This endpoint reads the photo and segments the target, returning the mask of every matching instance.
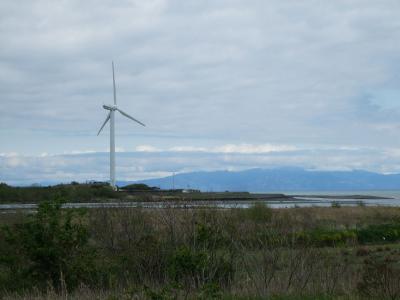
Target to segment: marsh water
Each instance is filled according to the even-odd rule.
[[[300,191],[294,191],[286,192],[285,195],[292,196],[297,199],[295,203],[289,206],[276,206],[279,207],[291,207],[298,206],[302,207],[319,206],[324,207],[331,206],[336,204],[344,206],[356,206],[360,205],[371,206],[389,206],[400,207],[400,190],[387,190],[367,191],[316,191],[308,192]]]
[[[156,208],[247,208],[252,206],[255,202],[268,204],[267,205],[272,208],[313,207],[348,206],[357,206],[361,205],[370,206],[387,206],[400,207],[400,190],[395,191],[334,191],[330,192],[324,191],[307,192],[301,191],[292,191],[283,193],[289,198],[280,198],[249,200],[239,200],[219,201],[211,199],[207,201],[180,201],[146,202],[114,202],[92,203],[65,203],[64,208],[126,208],[131,207]],[[0,211],[7,212],[22,210],[35,211],[37,204],[0,204]],[[268,193],[258,193],[262,195]]]

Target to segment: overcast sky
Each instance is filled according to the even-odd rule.
[[[231,170],[289,165],[315,169],[362,169],[380,172],[400,172],[400,2],[396,0],[297,1],[269,0],[235,1],[231,0],[195,1],[140,0],[122,1],[14,1],[0,0],[0,181],[23,183],[47,180],[67,180],[106,179],[108,175],[109,127],[99,136],[95,136],[107,114],[101,106],[112,102],[111,60],[115,61],[118,106],[146,124],[146,129],[119,115],[116,120],[117,179],[137,179],[161,176],[176,172],[223,169]]]

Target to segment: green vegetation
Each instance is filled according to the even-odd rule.
[[[141,191],[155,191],[160,189],[156,187],[151,187],[145,184],[131,184],[123,187],[124,190]]]
[[[273,210],[264,205],[256,204],[249,209],[168,209],[152,210],[140,208],[78,210],[61,208],[62,201],[43,202],[35,214],[7,214],[0,220],[2,227],[0,238],[0,297],[5,299],[22,297],[61,299],[282,299],[400,299],[400,244],[400,209],[377,207],[303,208]]]
[[[43,187],[29,186],[31,187],[12,187],[4,183],[0,183],[0,203],[37,203],[43,201],[49,201],[61,197],[67,202],[82,202],[111,199],[119,199],[124,195],[116,192],[115,192],[106,184],[80,184],[73,182],[70,184],[62,184],[53,186]]]
[[[74,289],[78,284],[87,282],[94,272],[94,263],[93,258],[95,254],[94,249],[88,245],[89,234],[87,228],[81,221],[82,211],[73,210],[61,211],[61,201],[54,202],[43,202],[39,207],[37,214],[28,217],[26,222],[4,227],[2,231],[3,246],[0,253],[0,260],[2,268],[0,286],[13,290],[17,290],[35,287],[44,288],[48,283],[59,290],[63,284]]]
[[[49,201],[58,197],[62,197],[67,202],[77,203],[82,202],[102,202],[111,200],[116,201],[204,201],[215,200],[226,201],[249,200],[251,201],[255,199],[255,195],[246,192],[236,193],[224,192],[226,193],[202,193],[195,191],[188,193],[183,193],[183,190],[161,190],[156,187],[151,187],[144,184],[134,184],[125,186],[116,192],[106,183],[99,182],[83,184],[75,182],[68,184],[62,184],[44,187],[40,186],[18,187],[10,186],[4,183],[0,183],[0,204],[21,203],[38,203],[42,201]]]
[[[305,243],[320,247],[327,246],[341,246],[358,241],[358,244],[362,245],[367,244],[376,244],[400,241],[400,222],[395,221],[392,223],[374,225],[369,225],[363,228],[357,229],[319,229],[297,233],[296,234],[296,241]]]

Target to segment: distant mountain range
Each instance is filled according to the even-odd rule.
[[[162,178],[138,181],[134,182],[120,181],[117,184],[121,186],[132,183],[144,183],[151,186],[155,186],[165,189],[171,189],[173,186],[178,189],[184,189],[189,188],[204,191],[242,191],[257,192],[280,191],[317,191],[375,190],[392,190],[400,189],[400,174],[382,174],[358,170],[350,171],[318,171],[306,170],[299,168],[277,168],[273,169],[253,169],[235,172],[224,171],[184,173]]]

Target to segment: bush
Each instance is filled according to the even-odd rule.
[[[319,246],[340,246],[357,241],[361,244],[376,243],[388,243],[400,241],[400,223],[388,223],[390,224],[370,225],[364,228],[356,229],[344,229],[346,230],[332,229],[333,230],[319,228],[314,230],[295,233],[295,239],[298,243]]]
[[[9,227],[4,227],[2,231],[0,250],[0,267],[4,276],[0,280],[0,287],[17,290],[23,288],[45,288],[49,284],[58,289],[67,287],[72,289],[81,283],[90,283],[94,270],[94,260],[95,252],[88,244],[89,235],[87,229],[81,222],[83,211],[73,210],[61,210],[62,200],[41,203],[36,214],[30,216],[27,222]]]
[[[246,209],[240,209],[238,210],[239,214],[239,217],[250,220],[257,223],[261,223],[270,222],[272,218],[273,212],[273,210],[264,203],[260,202],[254,202],[252,206]]]
[[[299,243],[317,246],[321,247],[330,246],[328,247],[337,246],[342,246],[348,243],[353,243],[357,238],[357,233],[353,230],[335,230],[317,229],[307,232],[301,232],[296,235],[296,239]]]
[[[168,272],[171,279],[175,282],[181,284],[187,288],[194,288],[192,289],[202,288],[206,285],[212,284],[216,285],[223,284],[227,284],[233,275],[233,267],[229,261],[222,255],[216,255],[210,254],[208,251],[194,250],[184,246],[179,249],[177,249],[170,259]]]
[[[390,224],[370,225],[363,229],[358,229],[358,241],[361,243],[385,242],[395,242],[400,240],[400,223],[394,223]]]
[[[159,190],[159,188],[155,187],[151,187],[145,184],[137,183],[139,184],[133,184],[127,185],[121,188],[125,189],[123,190],[136,191],[150,191]]]
[[[198,223],[195,228],[195,233],[191,246],[187,244],[176,249],[169,258],[168,267],[168,274],[170,278],[174,282],[187,288],[194,289],[214,286],[229,285],[234,272],[231,259],[234,254],[228,246],[227,242],[222,233],[218,228],[217,224]]]

